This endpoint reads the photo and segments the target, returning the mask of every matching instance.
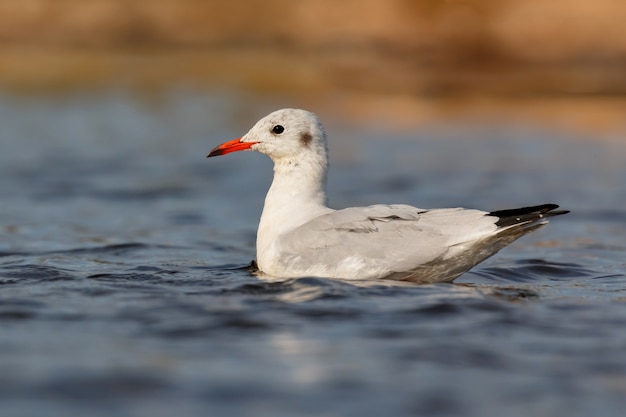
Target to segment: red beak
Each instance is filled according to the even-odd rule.
[[[241,142],[241,138],[237,138],[237,139],[223,143],[224,144],[219,145],[209,152],[208,157],[218,156],[227,154],[233,152],[246,150],[250,149],[252,145],[256,144],[258,142]]]

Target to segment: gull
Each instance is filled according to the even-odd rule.
[[[336,210],[328,207],[325,189],[328,165],[328,150],[325,130],[315,114],[302,109],[280,109],[262,118],[243,136],[215,147],[206,157],[213,157],[239,151],[251,150],[266,154],[275,163],[273,180],[266,197],[258,228],[256,246],[256,265],[262,274],[280,278],[295,278],[311,276],[349,280],[367,280],[388,279],[424,283],[449,282],[522,236],[545,225],[548,217],[568,213],[551,204],[488,212],[474,209],[454,208],[422,209],[402,204],[381,204]]]

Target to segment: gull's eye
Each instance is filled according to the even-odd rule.
[[[276,125],[272,128],[272,132],[275,134],[279,134],[283,133],[285,129],[284,128],[282,125]]]

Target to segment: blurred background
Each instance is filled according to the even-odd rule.
[[[0,416],[134,416],[213,415],[377,417],[381,415],[622,417],[626,408],[626,245],[626,0],[0,0],[0,334]],[[302,107],[318,113],[330,136],[329,202],[334,208],[381,203],[404,203],[422,207],[473,207],[490,210],[553,202],[573,211],[483,263],[451,285],[356,288],[350,284],[311,277],[279,284],[260,281],[246,270],[255,253],[256,229],[272,173],[270,159],[252,154],[205,159],[212,147],[245,133],[257,119],[281,107]]]
[[[626,5],[623,0],[420,0],[299,0],[235,0],[230,2],[194,0],[0,0],[0,87],[10,95],[54,95],[115,89],[137,93],[148,101],[176,88],[229,95],[229,103],[250,123],[266,113],[255,108],[262,102],[311,108],[326,117],[333,115],[356,122],[363,120],[389,122],[390,128],[403,128],[425,123],[476,122],[513,122],[568,129],[596,139],[622,137],[626,127]]]

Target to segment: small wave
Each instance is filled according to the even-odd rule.
[[[542,281],[554,281],[573,280],[592,277],[599,273],[576,263],[564,263],[549,261],[541,259],[528,259],[517,261],[511,265],[507,266],[498,266],[477,268],[467,273],[480,278],[480,281],[495,282],[517,282],[526,283]]]
[[[25,257],[32,256],[53,255],[76,254],[98,254],[103,253],[122,254],[134,250],[156,248],[172,248],[171,246],[161,245],[153,245],[132,242],[130,243],[125,243],[100,246],[75,248],[57,250],[41,251],[12,251],[0,252],[0,257],[17,256],[21,256]]]
[[[14,284],[28,281],[29,282],[36,281],[40,282],[63,281],[70,281],[76,279],[74,272],[59,268],[44,265],[30,264],[12,264],[8,265],[3,265],[0,269],[0,285]]]

